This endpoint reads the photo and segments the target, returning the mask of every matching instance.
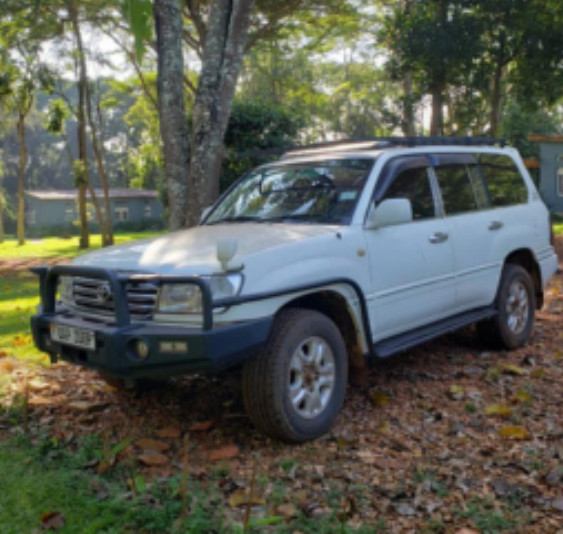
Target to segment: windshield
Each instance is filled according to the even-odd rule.
[[[233,188],[214,210],[205,224],[213,224],[231,222],[305,222],[324,224],[349,224],[365,183],[374,163],[374,159],[342,159],[336,160],[294,163],[256,170],[245,177]]]

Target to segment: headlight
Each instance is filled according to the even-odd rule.
[[[183,313],[198,314],[202,313],[202,293],[198,285],[187,283],[179,283],[177,284],[163,284],[160,289],[157,307],[157,312],[166,313]],[[218,300],[238,295],[242,286],[243,278],[240,274],[232,274],[230,275],[216,275],[202,278],[207,280],[209,284],[213,300]]]
[[[72,302],[73,294],[73,281],[72,277],[67,276],[63,276],[59,278],[59,295],[61,300],[68,303]]]

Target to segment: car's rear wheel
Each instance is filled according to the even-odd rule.
[[[485,341],[497,347],[513,350],[522,346],[528,341],[533,333],[535,317],[536,302],[533,282],[528,272],[520,265],[507,264],[504,269],[497,294],[496,303],[498,315],[492,319],[478,323],[478,332]]]
[[[257,428],[269,436],[289,442],[302,442],[320,437],[331,429],[343,403],[347,383],[348,363],[346,348],[338,328],[328,317],[315,311],[300,309],[289,309],[281,312],[276,319],[268,341],[261,353],[245,364],[243,371],[243,397],[248,414]]]

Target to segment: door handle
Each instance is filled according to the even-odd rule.
[[[503,227],[503,223],[500,221],[493,221],[489,224],[488,229],[492,231],[501,229]]]
[[[429,238],[430,243],[434,244],[438,244],[446,241],[449,237],[447,233],[439,232],[435,232],[437,233],[432,234]]]

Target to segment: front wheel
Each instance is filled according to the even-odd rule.
[[[257,428],[264,433],[274,438],[293,443],[303,442],[320,437],[331,428],[343,404],[347,382],[348,366],[347,352],[340,331],[329,318],[319,312],[301,309],[289,309],[281,312],[276,319],[268,341],[261,353],[245,364],[243,371],[243,397],[248,414]]]
[[[507,264],[504,269],[498,291],[496,302],[498,313],[496,317],[478,324],[478,332],[484,340],[497,346],[510,350],[516,349],[524,345],[532,335],[534,327],[536,303],[534,286],[529,274],[525,269],[518,265]]]

